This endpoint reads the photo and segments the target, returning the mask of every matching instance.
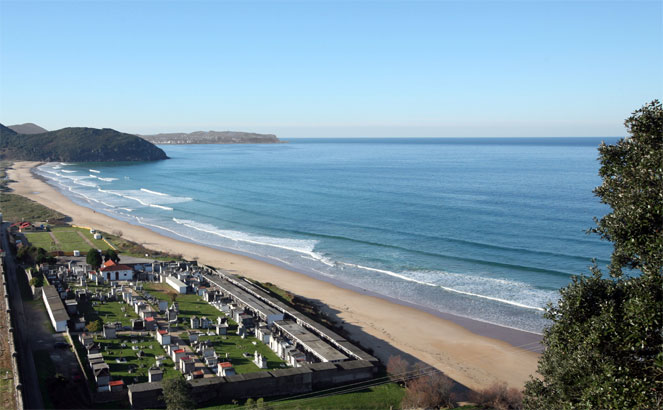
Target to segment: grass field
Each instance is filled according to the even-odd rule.
[[[387,409],[400,409],[402,399],[405,393],[404,389],[395,383],[389,383],[382,385],[368,388],[355,392],[324,397],[316,397],[296,399],[276,399],[271,401],[266,400],[265,407],[269,406],[272,410],[289,409],[337,409],[342,410]],[[229,410],[243,406],[244,402],[237,404],[229,404],[206,407],[200,410]],[[319,396],[325,393],[318,393]]]
[[[104,240],[98,240],[94,239],[87,229],[71,227],[52,227],[51,232],[29,232],[24,234],[33,246],[40,247],[48,251],[57,251],[70,252],[77,250],[84,254],[91,248],[90,244],[79,234],[83,234],[94,246],[97,249],[106,250],[111,248]],[[53,240],[51,233],[54,235],[57,241]]]
[[[92,302],[87,301],[85,302],[79,303],[79,311],[83,313],[86,321],[88,323],[95,320],[100,319],[105,323],[121,322],[123,326],[131,326],[131,319],[140,317],[132,310],[130,305],[118,301],[114,302],[95,302],[97,306],[92,306]],[[124,307],[125,312],[121,311]]]
[[[193,316],[205,316],[214,321],[218,317],[224,314],[198,296],[191,294],[184,295],[178,294],[176,299],[179,306],[179,317],[186,319],[185,327],[189,328],[189,318]],[[166,300],[171,304],[171,295],[175,293],[174,289],[167,284],[157,283],[144,283],[144,291],[148,292],[157,299]]]
[[[0,211],[3,215],[3,219],[6,221],[18,222],[23,221],[50,221],[48,222],[62,221],[66,218],[64,215],[57,212],[19,195],[3,192],[0,196]]]
[[[126,385],[134,383],[148,382],[147,370],[155,364],[156,360],[156,356],[167,356],[160,344],[154,338],[150,337],[128,336],[121,335],[117,338],[111,340],[100,338],[95,339],[102,344],[102,354],[105,360],[109,365],[112,379],[122,378]],[[173,361],[169,358],[163,361],[162,369],[164,370],[164,379],[179,377],[180,372],[173,368]],[[131,346],[136,346],[145,354],[140,358],[136,357],[139,350],[133,350]],[[119,363],[115,362],[119,358],[124,358],[127,362]],[[126,347],[121,347],[122,343],[126,343]],[[132,343],[132,340],[137,340],[137,343]],[[130,368],[135,369],[130,374]],[[103,350],[105,346],[108,350]]]
[[[199,340],[211,340],[221,362],[227,353],[229,358],[238,374],[255,372],[281,368],[281,364],[286,364],[267,346],[253,337],[247,337],[243,339],[236,334],[236,325],[234,330],[229,330],[227,337],[217,335],[211,336],[200,336]],[[268,364],[268,369],[259,369],[253,362],[253,356],[255,351],[257,351],[267,358]],[[243,356],[244,353],[251,354],[248,358]]]

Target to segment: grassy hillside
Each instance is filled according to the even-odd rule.
[[[78,128],[65,128],[60,130],[36,134],[18,134],[13,130],[0,124],[0,158],[14,160],[49,161],[81,162],[134,161],[145,161],[167,159],[165,152],[151,143],[134,135],[126,134],[110,129]]]

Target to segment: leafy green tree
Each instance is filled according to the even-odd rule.
[[[86,258],[86,263],[92,266],[93,269],[97,269],[101,266],[102,262],[102,258],[100,254],[97,249],[91,248],[88,252]]]
[[[102,330],[103,328],[103,322],[101,319],[97,319],[97,320],[90,322],[86,327],[87,330],[91,332],[98,332]]]
[[[635,112],[624,122],[631,135],[614,145],[601,145],[599,149],[603,182],[594,192],[613,211],[599,220],[594,231],[614,244],[609,277],[604,277],[597,267],[592,268],[592,276],[573,278],[572,283],[562,290],[557,306],[549,306],[544,316],[553,322],[544,332],[543,342],[546,348],[539,362],[540,379],[532,379],[525,386],[524,406],[531,409],[606,409],[661,408],[663,404],[663,110],[659,101],[653,101]]]
[[[117,253],[114,249],[109,249],[103,252],[104,261],[106,261],[111,260],[116,263],[119,263],[120,259],[119,255]]]
[[[43,276],[39,275],[34,277],[30,280],[30,285],[36,287],[42,287],[43,285],[44,279],[43,281]]]
[[[163,394],[164,401],[165,401],[167,410],[186,410],[194,408],[194,403],[191,394],[189,385],[183,378],[179,377],[177,378],[167,379],[162,382]]]

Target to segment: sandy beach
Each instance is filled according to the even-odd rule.
[[[422,361],[443,371],[450,377],[472,389],[484,388],[495,382],[502,381],[513,387],[520,388],[536,370],[539,354],[516,346],[532,347],[539,336],[460,318],[449,318],[369,294],[315,278],[258,260],[166,237],[142,227],[119,221],[74,203],[51,186],[34,177],[30,170],[37,162],[17,162],[9,172],[9,179],[16,181],[10,185],[16,194],[22,195],[71,217],[73,224],[92,227],[107,232],[121,231],[124,238],[141,244],[148,248],[179,254],[188,259],[196,259],[201,263],[235,272],[256,280],[272,283],[291,292],[321,302],[342,321],[355,339],[360,340],[363,345],[374,349],[374,354],[385,362],[391,354],[405,354]]]

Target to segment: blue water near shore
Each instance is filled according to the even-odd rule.
[[[45,164],[36,171],[79,204],[177,238],[256,256],[304,272],[330,278],[430,309],[538,333],[546,325],[541,312],[546,303],[556,301],[559,288],[569,283],[572,274],[586,274],[593,258],[601,265],[607,264],[611,245],[585,233],[594,224],[592,218],[609,212],[591,192],[599,184],[597,154],[598,138],[518,139],[431,139],[297,140],[275,145],[207,145],[161,146],[172,159],[161,162],[109,164]]]

